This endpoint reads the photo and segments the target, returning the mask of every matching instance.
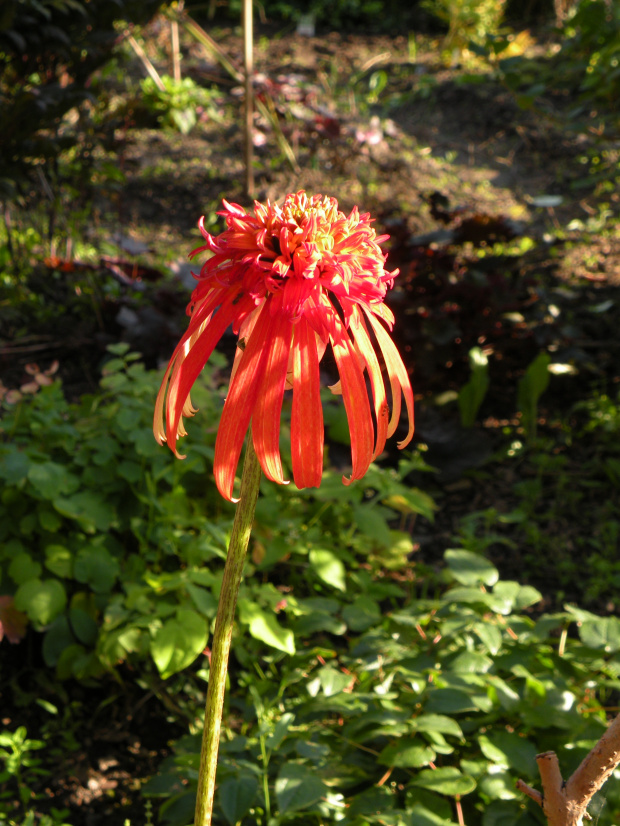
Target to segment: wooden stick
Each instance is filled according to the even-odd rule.
[[[246,191],[248,198],[252,198],[254,190],[253,147],[253,112],[254,108],[253,79],[253,6],[252,0],[243,0],[243,18],[244,60],[245,100],[245,151]]]

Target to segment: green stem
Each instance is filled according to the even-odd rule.
[[[261,474],[260,467],[249,432],[242,476],[240,497],[234,520],[223,577],[211,650],[211,658],[202,745],[195,816],[195,826],[211,826],[218,752],[228,663],[238,591],[242,576],[245,557],[253,522]]]

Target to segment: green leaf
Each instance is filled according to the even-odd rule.
[[[87,532],[93,533],[97,530],[103,532],[108,531],[114,519],[114,511],[111,504],[94,491],[84,491],[69,497],[59,497],[54,499],[53,504],[55,509],[63,515],[79,522]]]
[[[589,647],[597,649],[602,649],[608,653],[614,653],[620,650],[620,620],[616,617],[607,617],[591,621],[583,622],[579,628],[579,634],[583,643]]]
[[[438,508],[431,496],[416,488],[407,489],[403,486],[398,486],[398,492],[392,494],[382,499],[382,503],[386,506],[406,515],[415,513],[424,516],[427,520],[432,522],[434,519],[434,513]]]
[[[23,552],[13,557],[8,569],[9,575],[18,586],[30,580],[37,580],[41,573],[42,567],[39,563],[34,561],[30,554]]]
[[[63,651],[71,645],[75,645],[76,641],[69,624],[68,618],[64,615],[61,615],[56,618],[47,631],[43,639],[42,650],[43,657],[45,662],[48,667],[55,667]]]
[[[73,632],[78,641],[89,646],[94,646],[97,640],[98,634],[98,626],[94,619],[85,611],[79,608],[71,608],[68,615],[70,624]]]
[[[483,401],[489,386],[488,365],[488,358],[479,347],[474,347],[469,352],[469,361],[471,372],[470,380],[461,388],[458,397],[458,401],[462,425],[466,428],[473,427],[479,407]]]
[[[353,522],[356,526],[358,531],[365,537],[385,547],[389,547],[391,539],[389,527],[385,518],[375,507],[366,504],[353,508]]]
[[[42,626],[49,625],[65,608],[67,601],[66,593],[62,584],[56,579],[42,580],[32,579],[20,585],[15,596],[15,607],[19,610],[25,612],[31,621]]]
[[[206,646],[208,637],[208,630],[205,618],[193,610],[180,608],[177,612],[175,617],[168,619],[155,634],[150,644],[150,651],[161,677],[165,679],[189,666],[200,654]]]
[[[518,774],[530,777],[534,776],[536,772],[536,760],[537,749],[528,739],[507,731],[499,731],[484,735],[479,735],[478,740],[482,753],[497,766],[502,766],[507,769],[511,769]]]
[[[45,552],[45,567],[57,576],[63,578],[70,578],[72,573],[73,556],[70,550],[63,546],[54,544],[46,547]]]
[[[506,771],[502,772],[495,771],[480,779],[478,786],[480,793],[493,800],[509,800],[517,798],[519,795],[515,788],[515,784],[514,777]]]
[[[401,739],[385,747],[381,752],[378,759],[381,764],[401,768],[417,768],[426,765],[434,760],[436,756],[435,751],[430,747],[416,738],[401,738]]]
[[[420,803],[416,803],[409,811],[410,816],[406,822],[411,826],[458,826],[454,821],[442,817],[435,812],[427,808]]]
[[[227,778],[218,786],[218,797],[220,806],[227,821],[233,826],[239,822],[250,809],[255,799],[258,788],[258,780],[253,774],[244,773],[237,776]]]
[[[248,626],[251,635],[256,639],[276,649],[292,655],[296,652],[293,631],[280,625],[273,613],[268,614],[256,603],[246,599],[239,599],[239,620]]]
[[[106,593],[111,590],[120,572],[119,563],[104,547],[91,547],[79,551],[76,557],[74,565],[74,576],[77,581],[89,585],[92,590],[97,593]]]
[[[27,455],[14,446],[3,446],[0,451],[0,477],[9,485],[16,485],[23,481],[28,475],[30,466],[30,461]]]
[[[188,582],[185,587],[196,609],[210,619],[215,616],[217,609],[217,601],[211,592],[205,588]]]
[[[490,562],[480,555],[469,551],[458,549],[449,549],[444,554],[444,558],[452,575],[461,585],[474,586],[481,584],[489,587],[495,585],[500,577],[496,568]]]
[[[505,600],[509,609],[507,613],[513,611],[520,611],[527,607],[535,604],[542,600],[542,595],[538,590],[531,586],[523,586],[516,582],[510,581],[502,581],[497,583],[493,590],[493,595],[500,598],[501,600]]]
[[[276,724],[272,733],[267,737],[266,744],[267,748],[271,750],[277,749],[288,733],[289,729],[295,718],[293,713],[288,712],[288,713],[283,714]]]
[[[473,629],[489,653],[494,655],[498,653],[502,646],[502,634],[499,628],[489,622],[481,622],[474,625]]]
[[[459,689],[449,688],[440,688],[430,692],[425,707],[426,711],[442,714],[453,714],[479,710],[484,703],[481,703],[479,697],[474,698],[465,691]]]
[[[344,565],[337,555],[331,551],[326,549],[312,549],[309,554],[309,560],[318,577],[324,582],[330,586],[343,592],[346,591],[346,570]]]
[[[422,770],[411,782],[412,785],[431,790],[444,795],[466,795],[473,791],[476,787],[476,781],[468,775],[464,775],[455,767],[441,767],[443,768],[429,769]]]
[[[300,810],[307,809],[320,800],[327,792],[327,787],[314,771],[296,763],[287,763],[281,768],[275,783],[275,790],[281,815]]]
[[[37,492],[45,499],[53,499],[60,494],[68,494],[76,490],[80,486],[77,477],[67,471],[65,467],[57,463],[51,462],[44,462],[42,463],[32,464],[28,472],[28,479]]]
[[[350,674],[348,675],[329,666],[325,666],[319,670],[318,674],[322,690],[326,697],[332,696],[341,692],[351,684],[352,679]]]
[[[364,631],[379,622],[381,615],[379,606],[374,600],[362,597],[358,597],[353,604],[346,606],[342,613],[343,619],[351,630],[356,631]]]
[[[439,714],[420,714],[411,721],[416,732],[437,732],[443,734],[451,735],[463,739],[463,733],[458,723],[450,717]]]

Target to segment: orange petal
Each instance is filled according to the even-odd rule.
[[[265,302],[244,351],[228,393],[224,407],[216,439],[214,462],[214,470],[215,480],[219,491],[226,499],[231,500],[235,474],[242,448],[244,439],[252,417],[266,365],[272,320],[269,313],[268,302]]]
[[[402,450],[411,440],[414,433],[414,407],[413,392],[408,374],[398,351],[391,338],[379,321],[375,319],[371,313],[367,312],[367,316],[373,328],[386,363],[391,386],[393,410],[387,433],[388,437],[393,435],[400,420],[401,404],[401,392],[404,397],[409,421],[409,426],[407,435],[402,441],[398,442],[398,447]]]
[[[180,420],[187,398],[196,379],[222,336],[242,308],[243,298],[235,305],[235,300],[238,296],[231,294],[230,298],[226,300],[210,320],[197,341],[192,343],[183,362],[182,367],[178,372],[173,373],[168,393],[168,443],[170,446],[171,438],[175,440]],[[250,298],[246,297],[246,303],[253,303]]]
[[[387,437],[389,413],[384,383],[380,366],[366,328],[361,312],[358,307],[354,305],[351,318],[351,329],[354,335],[355,343],[368,369],[373,395],[374,409],[377,425],[377,435],[375,448],[373,456],[373,460],[383,451]]]
[[[356,351],[343,324],[338,318],[336,324],[339,334],[337,339],[332,338],[332,346],[341,381],[342,392],[351,436],[352,472],[350,480],[343,477],[345,484],[362,477],[366,472],[372,460],[374,435],[371,413],[365,381]]]
[[[323,416],[320,393],[319,360],[316,335],[303,317],[294,327],[293,336],[293,398],[291,418],[291,447],[294,482],[298,488],[315,487],[320,486],[322,476],[324,435]]]
[[[268,351],[267,360],[252,421],[252,434],[254,446],[263,471],[270,480],[280,484],[284,484],[281,460],[279,449],[280,419],[292,337],[292,324],[286,316],[276,316],[271,322],[267,347]]]

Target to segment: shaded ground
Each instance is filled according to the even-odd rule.
[[[274,103],[283,133],[297,156],[298,170],[281,158],[271,126],[259,117],[256,124],[266,143],[258,147],[257,198],[274,198],[299,189],[336,194],[344,210],[356,204],[376,215],[378,229],[392,234],[390,263],[403,273],[391,301],[398,318],[397,337],[413,372],[418,404],[418,437],[428,446],[428,460],[441,470],[435,494],[441,507],[436,526],[415,525],[420,557],[430,565],[450,543],[464,515],[491,508],[508,513],[514,506],[519,466],[462,476],[492,455],[502,441],[504,426],[516,426],[516,383],[538,352],[550,349],[556,362],[573,365],[577,375],[554,378],[549,399],[540,408],[541,425],[569,408],[583,384],[610,387],[619,380],[616,291],[620,278],[620,237],[602,213],[619,209],[618,192],[602,197],[595,187],[579,185],[589,172],[581,159],[597,150],[596,118],[566,130],[562,115],[572,102],[561,97],[547,99],[545,111],[520,109],[511,93],[495,82],[463,83],[461,72],[438,67],[431,51],[410,58],[408,39],[331,34],[314,40],[296,36],[256,38],[260,87]],[[74,396],[95,388],[107,343],[123,338],[142,351],[151,367],[167,357],[182,325],[189,280],[185,256],[194,244],[196,221],[203,212],[212,215],[222,197],[244,204],[241,132],[238,127],[239,97],[217,63],[193,47],[185,68],[195,79],[219,79],[222,123],[207,119],[187,137],[153,128],[125,128],[115,154],[127,182],[114,192],[97,192],[95,202],[96,247],[102,252],[105,240],[122,235],[120,262],[98,262],[60,274],[39,262],[32,284],[49,301],[49,319],[44,329],[28,330],[22,314],[3,320],[2,377],[7,386],[19,386],[27,362],[58,360],[67,392]],[[94,732],[88,754],[79,749],[62,766],[55,786],[42,788],[57,808],[68,807],[73,826],[96,826],[130,817],[136,825],[145,819],[136,781],[151,774],[177,731],[173,725],[161,728],[161,707],[155,699],[137,699],[117,688],[112,704],[102,695],[91,719],[82,699],[71,691],[76,712]],[[483,346],[490,359],[490,390],[478,417],[483,425],[463,433],[454,403],[438,412],[428,404],[441,393],[458,390],[468,378],[467,354],[472,346]],[[507,575],[541,584],[521,549],[507,555],[499,544],[489,552]],[[240,63],[240,40],[227,31],[220,38],[230,56]],[[549,531],[573,542],[567,520],[550,516]],[[62,308],[77,291],[85,300],[70,313]],[[13,723],[20,722],[27,708],[5,712]],[[375,95],[372,78],[385,76],[385,87]],[[555,603],[555,582],[546,580],[550,606]],[[569,470],[573,473],[584,457],[575,455]],[[138,262],[153,269],[137,272]],[[177,275],[162,277],[169,266]]]

